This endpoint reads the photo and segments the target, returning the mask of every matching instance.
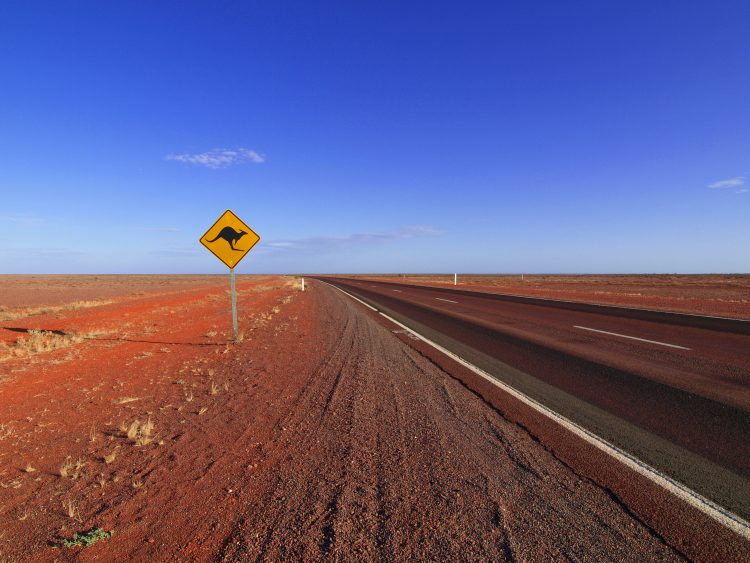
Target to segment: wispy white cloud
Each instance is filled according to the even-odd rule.
[[[169,160],[204,166],[210,168],[217,169],[227,167],[244,162],[249,162],[260,164],[265,162],[265,156],[252,149],[238,148],[236,149],[217,149],[195,154],[172,154],[165,156],[165,160]]]
[[[175,258],[182,258],[197,257],[203,253],[204,249],[193,247],[188,247],[165,249],[150,250],[149,254],[162,257]]]
[[[21,256],[25,258],[43,258],[66,257],[85,256],[87,252],[74,249],[54,247],[44,247],[8,248],[0,247],[0,254],[5,254]]]
[[[173,227],[143,227],[138,230],[152,232],[156,232],[173,233],[180,232],[180,229]]]
[[[706,186],[711,189],[718,189],[731,188],[738,187],[744,185],[745,181],[745,177],[740,176],[728,179],[716,181]]]
[[[407,226],[402,228],[379,232],[365,233],[356,233],[340,236],[325,236],[296,239],[278,240],[269,241],[261,244],[267,248],[272,249],[310,251],[326,250],[331,248],[352,245],[381,243],[390,241],[442,235],[445,231],[429,226]]]
[[[32,214],[14,214],[12,215],[0,215],[0,222],[7,223],[11,223],[18,226],[25,227],[36,227],[45,223],[45,219]]]
[[[750,189],[746,188],[743,188],[738,190],[737,189],[736,193],[746,193],[750,192]]]

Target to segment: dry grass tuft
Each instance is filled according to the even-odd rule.
[[[27,354],[34,354],[46,352],[65,347],[82,342],[84,337],[74,334],[67,334],[61,335],[50,331],[36,330],[28,330],[28,336],[19,338],[16,344],[16,349]]]
[[[204,407],[206,406],[202,407],[201,407],[199,411],[197,413],[199,416],[204,414],[208,411],[208,407]]]
[[[254,287],[248,291],[256,293],[265,293],[265,292],[274,290],[276,288],[273,286],[264,285],[260,285]]]
[[[126,434],[128,439],[132,441],[137,446],[144,446],[150,444],[153,440],[152,434],[154,429],[154,425],[150,417],[145,422],[141,422],[137,419],[130,424]]]
[[[117,451],[115,450],[107,454],[102,458],[105,464],[109,465],[110,464],[114,462],[117,456]]]
[[[211,338],[217,336],[218,332],[213,330],[206,333],[205,333],[204,337]]]
[[[121,397],[121,398],[113,400],[113,403],[120,405],[140,400],[140,398],[136,397]]]
[[[66,305],[56,306],[51,306],[31,307],[10,311],[4,307],[0,308],[0,321],[14,320],[30,316],[55,313],[67,310],[72,310],[95,307],[112,303],[112,300],[90,300],[86,301],[78,301]]]
[[[80,522],[82,521],[79,514],[78,507],[72,499],[68,499],[67,501],[63,501],[63,507],[68,517],[77,521]]]
[[[59,475],[64,478],[69,476],[68,475],[72,472],[74,465],[69,455],[59,469]]]
[[[59,470],[59,475],[64,478],[69,477],[74,480],[77,480],[80,476],[82,470],[85,466],[86,462],[79,458],[76,462],[73,462],[71,457],[69,455],[61,466]]]
[[[214,381],[213,383],[212,381],[210,389],[210,394],[213,395],[217,395],[219,391],[219,388]]]
[[[0,423],[0,441],[1,441],[13,435],[15,431],[12,425],[3,423]]]
[[[24,472],[28,473],[32,473],[36,471],[36,470],[32,465],[31,463],[27,463],[27,464],[23,470]]]
[[[132,486],[134,489],[138,489],[142,487],[144,483],[143,482],[143,481],[139,479],[135,479],[137,480],[132,481]]]
[[[29,329],[26,336],[18,338],[14,345],[10,346],[4,343],[0,347],[0,360],[7,360],[15,358],[22,358],[73,346],[82,342],[87,339],[95,338],[101,335],[107,334],[107,332],[101,331],[94,331],[82,334],[74,333],[70,333],[60,334],[52,331],[36,330]]]

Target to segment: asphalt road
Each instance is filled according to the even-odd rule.
[[[565,303],[363,280],[324,278],[328,281],[370,302],[488,372],[746,519],[750,518],[750,375],[750,324],[741,321]]]

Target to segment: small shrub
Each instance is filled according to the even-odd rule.
[[[115,531],[106,531],[101,528],[93,528],[82,534],[74,533],[74,534],[72,539],[62,539],[59,543],[53,544],[56,547],[65,547],[69,548],[74,547],[88,547],[101,540],[110,539]]]

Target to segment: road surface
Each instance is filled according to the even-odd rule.
[[[750,518],[750,391],[750,322],[701,317],[520,298],[375,281],[324,278],[373,304],[502,380],[746,519]]]

